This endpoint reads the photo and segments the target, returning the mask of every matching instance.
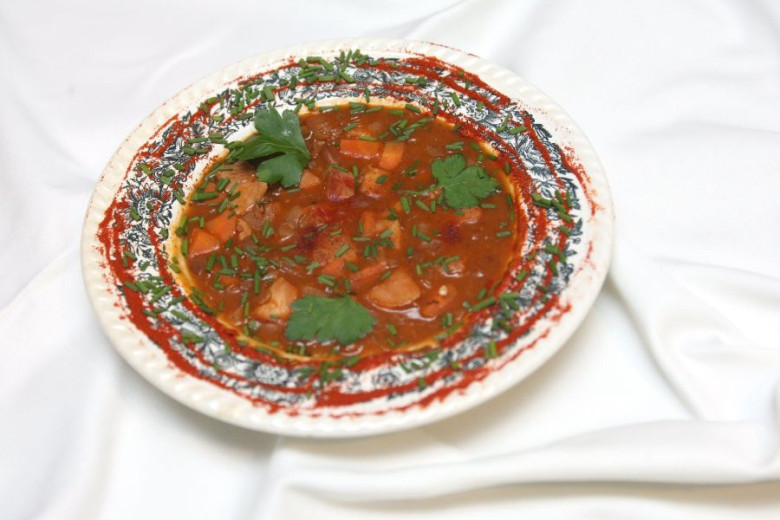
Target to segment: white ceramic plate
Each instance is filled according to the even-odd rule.
[[[613,211],[608,188],[601,166],[587,139],[564,111],[541,92],[510,71],[472,55],[431,43],[373,39],[325,41],[274,51],[225,68],[192,85],[160,106],[125,140],[108,163],[90,201],[82,235],[82,265],[87,290],[104,330],[119,353],[144,377],[174,399],[215,418],[252,429],[298,436],[343,437],[382,433],[425,424],[471,408],[516,384],[550,358],[564,343],[587,314],[606,276],[611,251]],[[207,141],[192,147],[190,139],[217,133],[232,138],[246,134],[253,110],[272,89],[277,108],[291,108],[304,99],[320,104],[365,96],[395,100],[446,113],[478,129],[511,166],[511,177],[519,193],[520,225],[529,224],[515,264],[507,276],[514,298],[512,307],[496,304],[475,321],[460,341],[413,353],[389,354],[348,366],[324,366],[314,363],[286,364],[261,351],[247,352],[222,336],[213,320],[188,301],[170,268],[169,230],[182,210],[177,197],[193,187],[209,160],[224,151],[220,145]],[[324,69],[321,80],[294,84],[301,71],[298,60],[318,56],[345,76]],[[368,58],[355,58],[355,48]]]

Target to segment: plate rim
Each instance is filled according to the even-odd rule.
[[[174,94],[159,105],[132,130],[112,155],[96,183],[88,204],[81,235],[81,267],[86,291],[103,330],[115,350],[145,379],[176,401],[220,421],[263,432],[303,437],[356,437],[388,433],[428,424],[466,411],[506,391],[530,375],[562,348],[587,315],[601,290],[609,268],[613,246],[614,209],[607,179],[600,161],[588,139],[570,115],[548,95],[511,70],[472,54],[441,44],[412,40],[372,38],[341,38],[310,42],[279,48],[230,64],[207,75]],[[532,115],[557,129],[553,134],[556,142],[562,138],[576,150],[576,158],[587,174],[586,185],[591,192],[592,203],[599,208],[589,220],[593,249],[586,270],[572,278],[576,288],[566,290],[574,292],[587,282],[590,286],[550,332],[535,345],[482,380],[473,382],[464,389],[421,407],[417,405],[409,409],[355,417],[307,416],[291,416],[281,412],[271,413],[241,397],[201,379],[190,376],[171,364],[164,352],[117,311],[113,312],[114,302],[104,276],[96,243],[98,225],[126,173],[115,165],[135,152],[133,141],[146,142],[166,119],[180,111],[187,98],[200,98],[209,86],[219,86],[249,70],[264,70],[255,66],[264,63],[266,68],[275,62],[291,56],[312,55],[358,47],[367,54],[378,51],[421,54],[434,57],[467,70],[521,106],[536,108]]]

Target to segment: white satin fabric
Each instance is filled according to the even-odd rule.
[[[228,518],[235,519],[535,518],[554,519],[780,519],[780,4],[776,1],[534,1],[256,2],[109,2],[86,0],[63,2],[5,2],[0,8],[0,334],[0,519]],[[611,185],[617,214],[614,259],[606,285],[586,320],[559,354],[526,381],[473,411],[423,428],[373,438],[339,441],[298,440],[242,430],[199,415],[156,391],[121,360],[102,333],[84,293],[77,251],[81,221],[93,186],[113,150],[147,113],[182,87],[224,65],[261,52],[299,42],[343,36],[392,37],[435,41],[468,51],[511,68],[552,96],[578,121],[601,157]]]

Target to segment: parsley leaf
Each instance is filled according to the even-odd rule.
[[[282,185],[286,187],[297,185],[300,181],[303,168],[306,163],[301,166],[299,160],[290,155],[285,154],[276,156],[262,162],[257,169],[257,178],[262,181],[271,184],[281,181]]]
[[[291,341],[303,339],[324,342],[335,339],[345,346],[352,343],[368,334],[375,325],[375,319],[364,307],[347,296],[331,298],[312,296],[306,296],[295,301],[291,306],[292,311],[286,330],[286,338]]]
[[[302,135],[298,115],[294,112],[286,109],[281,115],[273,106],[268,109],[258,109],[255,114],[254,124],[259,133],[243,142],[231,152],[231,157],[238,160],[265,159],[257,168],[257,176],[258,180],[272,184],[278,182],[287,187],[299,184],[303,169],[311,158]]]
[[[466,158],[461,154],[454,154],[442,159],[433,160],[431,167],[433,175],[438,182],[437,188],[442,188],[446,202],[451,208],[464,209],[479,206],[479,200],[487,197],[498,189],[498,184],[482,167],[474,165],[466,167]]]

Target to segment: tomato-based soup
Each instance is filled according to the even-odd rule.
[[[330,358],[412,348],[453,331],[488,300],[507,270],[517,238],[512,199],[499,163],[487,145],[462,136],[457,125],[408,109],[352,103],[299,114],[300,132],[310,156],[297,183],[286,186],[259,181],[256,172],[262,161],[224,159],[213,164],[196,186],[176,230],[193,301],[237,332],[243,341],[273,349],[284,355]]]

